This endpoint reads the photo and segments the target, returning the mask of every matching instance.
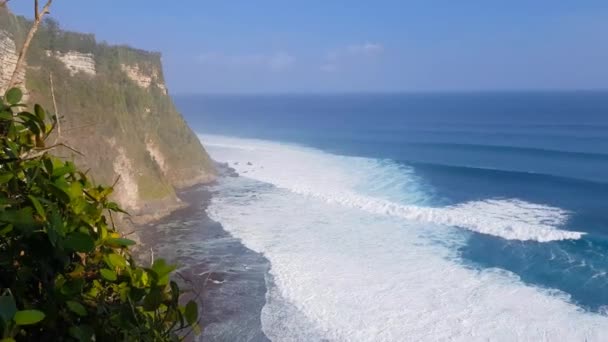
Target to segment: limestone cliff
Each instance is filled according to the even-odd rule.
[[[47,21],[40,29],[28,53],[25,84],[29,103],[39,102],[49,109],[53,108],[50,89],[50,80],[52,74],[58,114],[61,118],[61,139],[81,152],[83,156],[67,151],[60,152],[67,158],[72,158],[85,169],[90,169],[95,181],[112,184],[117,178],[116,198],[126,209],[140,216],[162,214],[180,205],[175,189],[213,180],[215,175],[212,163],[196,135],[192,132],[174,106],[164,81],[160,54],[97,42],[92,35],[63,31],[53,21]],[[0,8],[0,91],[3,91],[15,65],[17,52],[31,23]]]

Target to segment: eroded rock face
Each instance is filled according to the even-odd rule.
[[[166,175],[170,172],[169,166],[163,153],[161,152],[159,147],[152,139],[148,138],[146,142],[146,146],[147,150],[151,157],[156,163],[163,174]]]
[[[10,34],[4,30],[0,30],[0,94],[4,94],[7,86],[11,78],[16,66],[18,58],[18,54],[15,42]],[[18,82],[23,82],[25,75],[25,67],[22,73],[18,78]]]
[[[132,80],[139,86],[146,89],[150,88],[153,84],[159,88],[166,96],[167,90],[165,85],[160,80],[158,71],[154,70],[150,73],[146,73],[142,71],[138,65],[131,65],[121,64],[121,69],[126,73],[128,77]]]
[[[82,53],[75,51],[71,51],[64,53],[57,51],[46,51],[48,57],[53,56],[62,62],[70,72],[72,76],[80,72],[84,73],[91,76],[96,76],[96,67],[95,56],[91,53]]]
[[[132,162],[128,156],[125,149],[121,146],[117,146],[116,139],[111,138],[107,140],[111,147],[116,149],[118,153],[113,163],[113,167],[116,174],[120,176],[120,180],[117,184],[118,191],[116,193],[117,201],[127,209],[136,211],[140,209],[139,202],[140,204],[140,196],[136,176]]]

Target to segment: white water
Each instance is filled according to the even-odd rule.
[[[369,213],[387,215],[419,222],[455,226],[512,240],[535,240],[541,242],[569,239],[579,239],[584,233],[562,230],[557,228],[569,218],[566,212],[558,208],[515,200],[490,200],[469,202],[455,206],[436,208],[416,204],[425,204],[425,195],[419,188],[412,170],[392,164],[365,158],[340,157],[312,149],[262,141],[214,136],[204,136],[204,142],[219,160],[227,162],[242,175],[303,195],[329,203],[337,203],[344,206],[363,210]]]
[[[257,141],[211,136],[202,138],[214,160],[230,162],[244,177],[225,179],[207,212],[250,248],[263,253],[271,261],[275,287],[271,289],[262,319],[265,333],[275,341],[323,340],[344,341],[401,341],[408,340],[457,341],[550,341],[601,341],[608,333],[608,318],[582,311],[568,302],[568,295],[523,285],[515,275],[498,269],[478,271],[464,267],[458,260],[453,248],[466,242],[467,233],[454,225],[477,231],[491,227],[488,233],[508,238],[532,239],[542,241],[579,237],[557,228],[568,216],[560,209],[513,200],[474,202],[444,209],[424,207],[425,197],[412,173],[386,164],[359,158],[338,157],[310,149]]]

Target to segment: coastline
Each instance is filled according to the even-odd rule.
[[[152,258],[163,258],[178,265],[177,271],[186,282],[185,287],[193,289],[193,293],[198,295],[201,312],[201,325],[204,331],[198,338],[205,341],[269,341],[262,329],[261,312],[266,302],[267,285],[266,280],[270,266],[269,262],[264,256],[247,248],[237,239],[224,230],[221,224],[210,219],[205,212],[213,195],[208,185],[203,184],[182,190],[178,194],[184,206],[157,220],[137,225],[137,236],[141,243],[138,257],[146,264]]]

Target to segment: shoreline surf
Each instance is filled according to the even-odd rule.
[[[314,149],[268,141],[204,136],[203,140],[212,156],[235,167],[242,177],[220,181],[208,213],[249,248],[264,254],[272,264],[271,273],[281,297],[307,319],[307,324],[283,327],[284,336],[315,336],[331,340],[394,340],[404,336],[414,339],[427,337],[430,330],[434,337],[456,340],[477,340],[500,335],[523,340],[561,338],[586,339],[595,340],[607,332],[608,317],[582,310],[570,294],[538,283],[528,283],[507,269],[470,266],[460,258],[459,248],[467,245],[471,235],[447,222],[422,222],[367,209],[365,205],[353,206],[344,201],[309,195],[313,191],[361,194],[361,175],[371,171],[374,179],[388,180],[388,172],[399,172],[392,177],[409,177],[399,169],[386,169],[384,164],[365,169],[365,159],[330,155]],[[519,208],[536,220],[531,225],[560,225],[564,217],[560,209],[529,203],[506,202]],[[282,310],[265,307],[262,320],[265,332],[274,337],[277,317]],[[553,246],[560,241],[514,241],[524,245]],[[527,218],[519,210],[516,214],[491,215],[492,219]],[[476,205],[468,214],[488,209]],[[409,203],[420,201],[419,196],[412,196]],[[395,178],[386,186],[395,189]],[[411,191],[416,183],[405,183]],[[374,196],[373,190],[364,196]]]

